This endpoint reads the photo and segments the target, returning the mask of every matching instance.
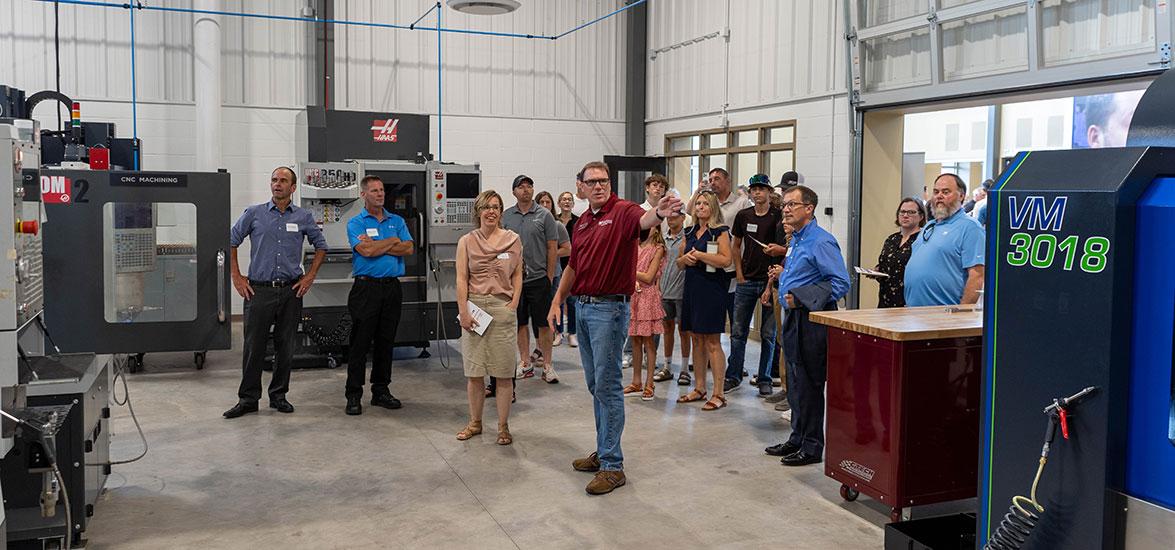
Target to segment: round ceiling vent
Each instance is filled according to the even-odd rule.
[[[512,12],[521,6],[517,0],[446,0],[450,8],[460,12],[478,15],[498,15]]]

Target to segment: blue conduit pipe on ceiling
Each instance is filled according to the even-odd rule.
[[[132,4],[91,0],[32,0],[41,3],[52,3],[57,2],[61,4],[123,9],[135,9],[153,11],[251,18],[313,23],[325,23],[352,26],[360,26],[406,30],[419,30],[411,26],[383,23],[334,19],[323,19],[315,17],[303,17],[228,11],[159,6],[152,6],[139,1]],[[638,0],[603,16],[556,35],[550,35],[485,31],[470,29],[457,29],[441,27],[440,32],[514,38],[555,40],[597,23],[617,14],[648,2],[648,0]],[[435,28],[430,28],[429,31],[435,31]]]
[[[634,2],[596,19],[580,25],[574,28],[552,37],[552,39],[558,39],[604,20],[615,15],[647,2],[647,0],[639,0]]]
[[[649,0],[638,0],[593,20],[556,35],[542,35],[446,28],[442,26],[442,5],[439,1],[409,26],[383,23],[262,14],[146,5],[141,0],[132,4],[87,0],[34,0],[43,3],[66,4],[84,6],[125,9],[130,11],[131,28],[132,118],[133,136],[137,144],[137,103],[135,53],[135,10],[141,10],[263,19],[321,24],[322,23],[417,31],[416,25],[435,9],[437,18],[438,70],[438,152],[437,159],[441,161],[442,125],[442,64],[441,33],[451,33],[526,39],[544,39],[554,41],[645,3]],[[137,171],[138,157],[136,153],[135,162]]]

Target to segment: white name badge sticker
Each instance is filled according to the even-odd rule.
[[[785,257],[790,257],[791,253],[792,255],[793,248],[789,247],[788,247],[785,254]]]
[[[367,236],[374,238],[379,236],[379,233],[377,228],[367,228],[366,231]]]
[[[503,260],[507,260],[511,257],[510,256],[509,252],[504,252],[497,255],[497,259]]]
[[[758,231],[758,227],[757,224],[747,224],[746,229],[747,232],[754,233]]]
[[[294,223],[287,223],[286,226],[286,231],[289,232],[298,232],[299,228],[298,224]]]

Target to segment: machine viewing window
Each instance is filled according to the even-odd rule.
[[[417,193],[423,192],[425,181],[425,172],[418,171],[379,170],[381,171],[367,171],[366,175],[379,177],[384,184],[385,192],[385,208],[391,211],[401,211],[414,210],[417,203]]]
[[[105,203],[103,210],[103,269],[104,319],[110,323],[127,323],[193,321],[197,316],[196,206],[189,203]]]

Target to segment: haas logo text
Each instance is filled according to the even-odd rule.
[[[375,119],[371,128],[373,135],[373,141],[378,142],[397,142],[397,130],[399,119],[391,119],[383,120]]]

